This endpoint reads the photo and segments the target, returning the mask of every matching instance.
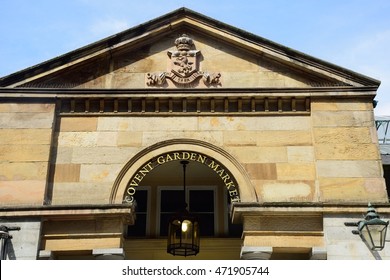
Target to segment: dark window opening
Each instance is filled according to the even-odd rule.
[[[127,236],[132,237],[146,237],[147,220],[148,202],[148,191],[146,190],[139,190],[135,192],[134,197],[136,204],[135,210],[136,212],[136,220],[134,224],[135,225],[132,225],[128,226]]]
[[[215,232],[215,227],[214,194],[214,190],[189,190],[189,209],[190,213],[198,217],[199,221],[200,233],[201,236],[214,236]]]
[[[184,201],[184,195],[183,190],[162,188],[161,190],[146,188],[148,189],[138,189],[134,194],[136,217],[134,225],[129,225],[127,231],[127,237],[139,238],[164,237],[168,235],[168,225],[170,218],[180,210]],[[230,215],[226,213],[227,206],[226,204],[230,199],[229,195],[224,191],[218,190],[213,187],[189,187],[186,191],[186,195],[185,199],[188,205],[187,206],[188,211],[199,219],[200,233],[201,237],[229,237],[240,238],[242,234],[243,228],[242,224],[232,224]],[[226,195],[226,199],[218,198],[218,194],[222,194]]]
[[[388,197],[390,198],[390,165],[383,165],[384,175],[385,181],[387,192]]]
[[[190,213],[195,216],[198,217],[200,226],[200,236],[214,236],[215,231],[214,228],[214,221],[215,217],[214,210],[214,190],[187,190],[186,196],[187,208]],[[183,191],[175,190],[161,190],[160,215],[160,236],[167,236],[168,232],[168,224],[170,217],[180,210],[184,202],[184,196]]]
[[[184,199],[184,194],[182,190],[163,190],[161,191],[160,200],[160,236],[167,236],[168,232],[168,225],[170,217],[180,210],[182,203],[183,205]]]

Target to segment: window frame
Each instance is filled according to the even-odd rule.
[[[189,194],[190,190],[209,190],[213,191],[213,198],[214,210],[213,214],[214,218],[213,222],[214,224],[214,233],[213,237],[216,236],[219,231],[218,224],[219,209],[217,195],[218,197],[218,186],[214,185],[191,185],[186,187],[186,201],[189,206],[190,201]],[[160,232],[161,220],[161,191],[172,190],[183,190],[183,186],[157,186],[156,200],[157,204],[155,216],[157,217],[156,222],[156,233],[158,237],[164,237],[166,236],[161,236]],[[223,226],[225,227],[226,222]]]

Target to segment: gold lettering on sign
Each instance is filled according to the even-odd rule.
[[[154,163],[150,162],[149,162],[139,170],[138,171],[133,177],[130,181],[129,186],[132,187],[137,187],[142,180],[145,176],[147,174],[154,168],[152,165]],[[134,192],[135,194],[135,191]]]
[[[183,160],[187,160],[200,163],[208,167],[216,173],[220,177],[224,184],[229,194],[231,202],[239,202],[240,200],[238,189],[232,175],[219,163],[203,154],[194,152],[184,151],[178,151],[164,154],[157,157],[153,159],[146,164],[137,171],[130,180],[126,189],[123,201],[125,203],[133,203],[134,199],[134,194],[136,193],[136,189],[144,178],[146,176],[153,170],[157,167],[169,162]]]

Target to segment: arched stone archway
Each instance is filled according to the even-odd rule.
[[[256,194],[253,186],[245,170],[235,158],[224,150],[216,146],[203,141],[190,139],[173,139],[166,141],[160,142],[144,149],[131,159],[123,168],[115,181],[111,192],[110,199],[110,204],[119,204],[123,203],[124,196],[133,177],[138,172],[152,161],[158,159],[160,156],[183,152],[188,152],[190,157],[192,152],[194,155],[194,160],[203,160],[196,157],[201,156],[205,156],[215,162],[209,167],[212,168],[219,164],[226,169],[236,184],[235,186],[239,194],[239,200],[242,202],[257,202]],[[181,156],[177,156],[176,160],[180,159]],[[219,170],[215,169],[215,173]]]

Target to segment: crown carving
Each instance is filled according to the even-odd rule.
[[[194,45],[193,40],[186,34],[182,34],[181,37],[177,38],[175,41],[176,48],[180,51],[189,51]]]

